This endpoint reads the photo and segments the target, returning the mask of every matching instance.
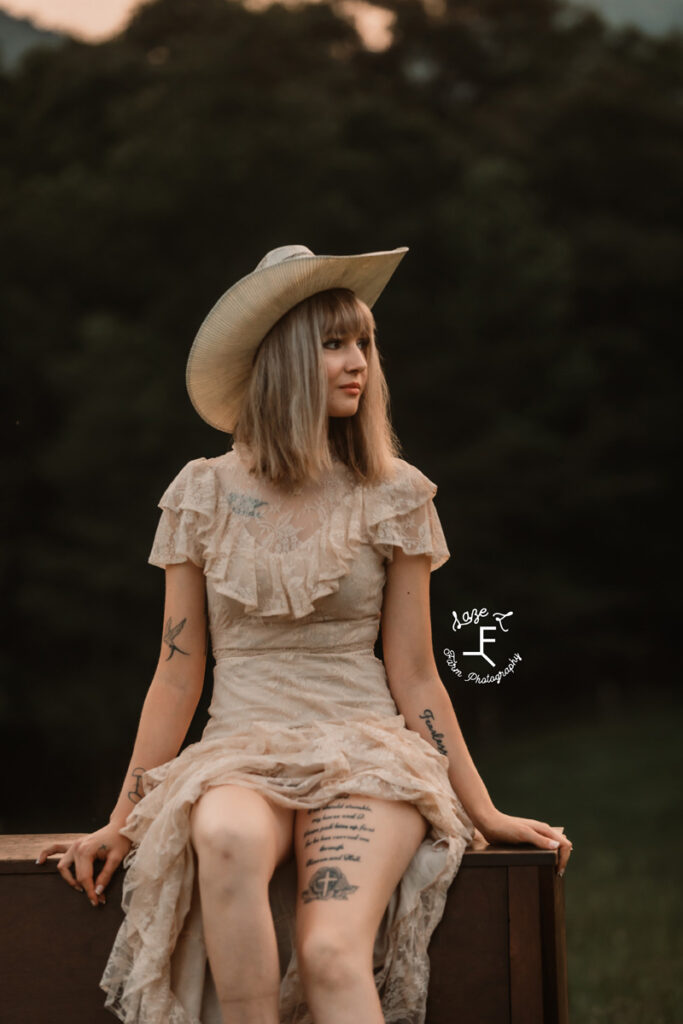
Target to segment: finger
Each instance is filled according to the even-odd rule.
[[[70,870],[71,860],[63,857],[60,860],[57,865],[58,871],[66,882],[74,889],[79,892],[83,892],[83,889]]]
[[[557,841],[540,834],[536,831],[530,830],[527,841],[538,847],[552,852],[559,848]]]
[[[553,828],[544,822],[533,822],[536,831],[546,838],[546,843],[537,845],[544,845],[550,849],[558,849],[567,843],[568,841],[564,833],[557,829]]]
[[[93,868],[94,854],[90,854],[84,849],[77,848],[75,854],[75,861],[76,877],[85,891],[90,901],[93,906],[99,906],[99,901],[97,895],[94,890],[93,875]]]
[[[108,856],[106,861],[95,882],[95,893],[101,897],[102,894],[111,880],[114,873],[123,859],[119,854],[112,852]]]
[[[560,848],[557,868],[557,872],[560,877],[564,874],[565,869],[573,848],[573,845],[570,840],[565,837],[565,841]]]
[[[544,833],[539,831],[539,829],[529,828],[527,834],[527,838],[522,841],[527,841],[540,848],[553,851],[559,849],[561,844],[559,840]]]
[[[58,852],[62,853],[68,850],[68,844],[60,843],[55,843],[41,850],[37,858],[35,863],[43,863],[48,856]]]

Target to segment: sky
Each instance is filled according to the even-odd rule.
[[[19,17],[29,17],[37,26],[60,30],[94,42],[105,39],[120,30],[126,24],[131,12],[142,0],[0,0],[0,9]],[[581,0],[582,5],[598,9],[615,24],[632,21],[653,32],[662,32],[673,26],[683,29],[683,0]],[[359,0],[348,0],[348,11],[355,17],[358,28],[370,49],[381,49],[390,43],[389,25],[392,15]],[[269,0],[250,0],[246,5],[256,7]]]
[[[102,41],[121,30],[129,20],[130,14],[145,0],[0,0],[0,9],[13,16],[29,18],[37,27],[59,30],[92,42]],[[391,38],[389,27],[393,19],[392,13],[360,0],[347,0],[348,13],[352,15],[367,47],[371,49],[382,49],[389,45]],[[245,6],[256,9],[267,4],[269,0],[245,0]]]

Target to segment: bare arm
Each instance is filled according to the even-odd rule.
[[[547,849],[556,840],[560,845],[560,870],[564,869],[571,845],[564,835],[544,822],[505,815],[496,809],[469,753],[448,693],[441,680],[433,656],[429,597],[430,577],[430,558],[426,555],[408,555],[395,546],[393,561],[388,564],[382,612],[382,638],[384,662],[392,696],[408,727],[417,732],[448,758],[448,775],[452,786],[472,821],[488,841],[530,842]]]
[[[141,778],[143,772],[164,763],[177,755],[188,730],[202,691],[206,660],[207,632],[205,605],[205,581],[202,571],[191,562],[166,567],[166,591],[161,648],[156,670],[143,705],[131,759],[118,801],[109,819],[122,828],[133,806],[143,797]]]
[[[93,906],[105,901],[102,893],[132,844],[130,839],[120,833],[133,807],[143,796],[142,773],[175,757],[185,737],[201,694],[206,661],[207,635],[205,581],[202,569],[190,562],[166,566],[166,589],[161,648],[157,666],[143,705],[132,755],[119,798],[110,816],[110,824],[69,845],[54,844],[42,850],[36,862],[43,863],[49,855],[59,852],[64,854],[58,862],[58,868],[65,881],[77,891],[86,892]],[[106,861],[95,883],[93,876],[95,859]],[[76,878],[70,869],[73,863]]]

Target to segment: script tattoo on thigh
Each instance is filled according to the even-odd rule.
[[[328,868],[320,868],[312,875],[307,888],[302,891],[302,897],[305,903],[315,899],[347,899],[349,894],[357,890],[358,886],[350,884],[343,873],[339,868],[330,867]]]
[[[304,832],[304,848],[310,851],[311,856],[305,862],[305,867],[342,861],[360,862],[363,844],[370,842],[370,836],[376,830],[368,824],[368,815],[372,814],[370,806],[363,804],[341,802],[332,803],[321,809],[307,812],[310,820]]]

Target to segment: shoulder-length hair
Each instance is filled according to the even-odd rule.
[[[376,342],[376,324],[370,308],[349,288],[334,288],[317,293],[296,304],[275,324],[261,342],[254,356],[253,369],[234,433],[234,441],[246,443],[253,458],[253,472],[271,482],[287,488],[318,480],[321,474],[332,467],[333,457],[344,462],[360,482],[376,482],[390,477],[394,458],[400,454],[400,443],[391,425],[389,391]],[[367,380],[355,414],[347,417],[327,417],[328,385],[322,343],[332,337],[366,337]]]

